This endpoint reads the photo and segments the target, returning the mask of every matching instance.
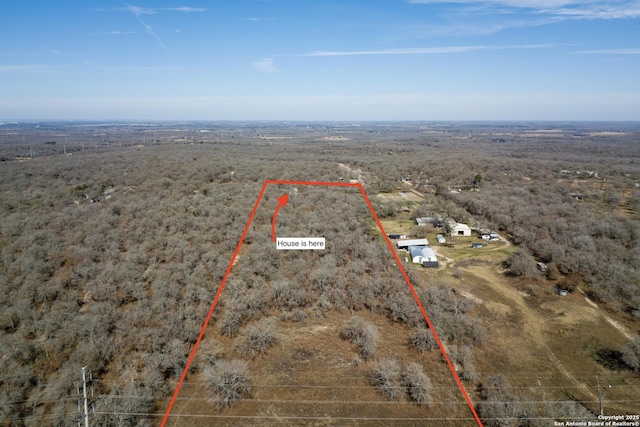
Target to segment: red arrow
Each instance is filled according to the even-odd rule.
[[[278,198],[277,199],[278,203],[277,207],[276,207],[272,221],[272,242],[276,242],[275,229],[276,219],[280,208],[287,205],[289,195],[287,194],[286,194]]]

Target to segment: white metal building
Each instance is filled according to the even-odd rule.
[[[398,249],[407,249],[412,246],[428,246],[429,244],[427,239],[408,239],[406,240],[398,240],[397,245]]]
[[[423,267],[438,267],[438,263],[437,258],[434,251],[430,247],[422,246],[410,246],[409,250],[411,257],[413,263],[422,264]]]
[[[465,224],[458,223],[449,217],[446,221],[446,226],[451,236],[462,236],[467,237],[471,236],[471,230],[469,226]]]

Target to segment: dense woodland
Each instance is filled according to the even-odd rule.
[[[369,195],[408,188],[400,178],[411,176],[412,188],[431,198],[429,205],[417,206],[410,216],[446,216],[471,225],[498,230],[520,248],[503,266],[509,276],[535,279],[543,274],[535,267],[538,260],[550,266],[544,274],[564,288],[584,290],[591,298],[640,322],[640,128],[632,124],[400,124],[337,124],[210,123],[143,126],[44,124],[40,127],[7,125],[0,129],[0,346],[0,425],[75,425],[77,418],[77,386],[83,365],[92,369],[96,425],[157,425],[182,371],[265,179],[325,181],[360,180]],[[222,410],[251,392],[251,361],[268,354],[283,325],[347,313],[351,316],[341,327],[340,337],[370,372],[371,383],[384,398],[429,404],[431,380],[418,364],[399,365],[397,361],[377,357],[383,343],[375,326],[359,314],[372,312],[404,327],[415,354],[437,350],[436,344],[402,279],[359,191],[276,186],[267,189],[214,317],[211,334],[233,344],[223,351],[215,351],[212,342],[202,342],[208,352],[197,358],[190,372],[209,384],[213,405]],[[474,305],[441,283],[423,284],[416,277],[417,290],[441,339],[456,349],[452,355],[468,388],[479,387],[477,408],[487,424],[507,413],[520,420],[535,415],[517,406],[517,399],[507,396],[508,379],[475,373],[474,355],[487,338],[482,322],[474,314]],[[270,224],[276,197],[291,193],[290,207],[278,216],[279,234],[292,236],[323,235],[332,246],[327,251],[275,251],[270,242]],[[399,207],[372,199],[380,217],[393,216]],[[551,417],[587,411],[583,407],[570,405],[544,414]],[[634,368],[633,350],[625,352],[630,370]],[[235,388],[219,388],[232,375]]]

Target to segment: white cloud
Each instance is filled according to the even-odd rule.
[[[619,48],[615,49],[610,49],[592,50],[576,51],[571,53],[580,54],[602,54],[625,55],[640,55],[640,48]]]
[[[114,10],[129,11],[137,15],[151,15],[156,14],[160,11],[170,11],[185,12],[190,13],[195,12],[199,13],[208,10],[206,8],[202,8],[186,6],[179,7],[165,8],[150,8],[137,6],[125,3],[125,7],[118,8]]]
[[[250,17],[240,17],[239,20],[244,21],[254,22],[258,22],[275,21],[275,19],[274,18],[270,18]]]
[[[4,65],[0,64],[0,72],[7,73],[5,72],[22,73],[29,72],[27,73],[50,72],[55,71],[59,69],[59,67],[47,65],[31,64],[26,64]]]
[[[640,2],[634,2],[634,4],[622,5],[597,4],[590,6],[583,6],[572,8],[560,8],[552,10],[542,10],[543,13],[551,13],[557,16],[575,19],[586,19],[590,20],[597,19],[615,19],[636,18],[640,17]]]
[[[562,21],[564,18],[553,16],[537,16],[529,19],[502,19],[498,22],[480,22],[458,21],[443,25],[431,25],[416,29],[413,32],[414,36],[422,37],[457,36],[474,36],[494,34],[504,30],[512,28],[533,27],[548,25]]]
[[[532,13],[551,15],[568,19],[612,19],[635,18],[640,17],[640,0],[517,0],[486,0],[482,1],[472,0],[408,0],[411,4],[454,4],[474,6],[481,5],[487,7],[497,7],[508,8],[522,12],[529,8]]]
[[[126,74],[163,74],[180,70],[182,69],[180,67],[160,66],[142,66],[138,67],[134,66],[105,66],[93,63],[88,63],[86,64],[100,71],[117,73]]]
[[[550,48],[557,45],[551,44],[535,44],[533,45],[509,45],[501,46],[481,45],[459,46],[430,47],[420,48],[406,48],[379,50],[347,51],[316,51],[299,55],[300,56],[346,56],[369,55],[422,55],[441,54],[464,53],[476,51],[491,50],[522,49],[531,49]]]
[[[124,31],[114,30],[112,31],[102,32],[87,33],[85,34],[93,36],[104,35],[120,35],[137,34],[137,32],[135,31]]]
[[[149,14],[149,15],[158,13],[156,11],[156,10],[149,8],[145,8],[128,4],[125,3],[126,7],[119,8],[116,10],[122,10],[129,11],[133,13],[137,16],[144,14]]]
[[[482,1],[476,0],[409,0],[409,3],[420,4],[442,4],[446,3],[451,4],[480,4],[480,3],[501,5],[510,7],[539,8],[560,7],[580,3],[574,0],[486,0]]]
[[[204,12],[207,10],[204,8],[200,8],[185,6],[181,7],[169,8],[160,8],[156,10],[160,10],[177,11],[182,12]]]
[[[251,64],[253,68],[261,72],[268,73],[272,73],[277,71],[272,58],[265,58]]]

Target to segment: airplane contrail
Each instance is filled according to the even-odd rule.
[[[132,12],[135,16],[138,21],[142,24],[146,31],[148,33],[156,39],[162,49],[168,50],[164,44],[162,40],[149,24],[148,24],[141,18],[141,14],[145,13],[146,14],[153,14],[156,12],[151,9],[146,9],[136,6],[131,5],[124,2],[123,3],[126,7],[127,5],[126,9]]]

